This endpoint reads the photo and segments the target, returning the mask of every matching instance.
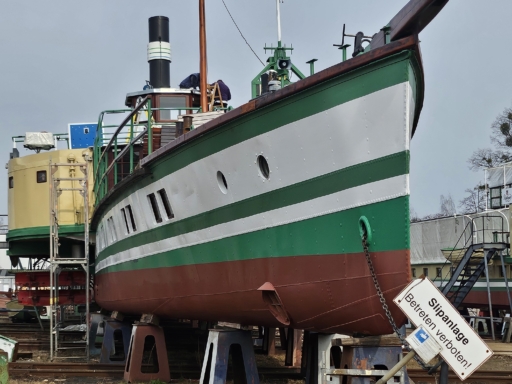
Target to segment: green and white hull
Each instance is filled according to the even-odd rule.
[[[141,163],[146,175],[120,185],[98,205],[94,218],[97,229],[95,300],[104,308],[129,313],[151,313],[164,317],[231,321],[245,324],[274,325],[280,324],[264,302],[259,288],[266,283],[271,283],[292,328],[332,332],[379,334],[392,332],[380,304],[364,257],[358,223],[361,216],[368,218],[372,233],[370,252],[388,303],[410,281],[409,237],[409,142],[422,105],[423,81],[421,66],[413,44],[409,48],[390,53],[350,69],[326,70],[298,83],[311,81],[282,97],[276,93],[275,100],[259,106],[253,101],[227,114],[224,120],[207,124],[203,131],[187,133],[181,144],[162,148]],[[175,217],[157,223],[147,195],[162,190],[166,192]],[[121,209],[132,206],[137,229],[129,234]],[[263,176],[257,160],[260,155],[266,159],[270,171],[268,179]],[[399,324],[405,318],[393,305],[392,312]],[[220,170],[225,177],[227,190],[217,175]],[[115,236],[110,235],[110,217],[114,224]],[[236,118],[228,119],[228,114],[238,114]],[[162,200],[157,200],[163,213]]]

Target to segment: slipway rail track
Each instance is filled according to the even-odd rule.
[[[463,382],[452,372],[450,371],[448,378],[450,384],[465,384],[480,383],[478,384],[487,383],[512,383],[512,370],[507,371],[485,370],[480,370],[470,375],[472,376]],[[424,371],[420,369],[407,369],[409,376],[416,384],[439,383],[439,378],[429,375]]]
[[[92,363],[62,363],[58,362],[52,363],[22,362],[14,362],[8,364],[9,375],[13,378],[18,378],[30,376],[35,377],[69,378],[78,377],[103,377],[122,378],[124,373],[124,365]],[[261,379],[293,379],[298,380],[302,379],[299,368],[294,368],[280,367],[278,368],[259,368],[259,374]],[[201,372],[196,366],[170,365],[171,373],[175,377],[198,380]]]
[[[101,377],[122,378],[124,373],[124,365],[105,364],[93,363],[58,363],[14,362],[8,364],[9,375],[13,378],[18,378],[30,376],[37,377],[71,378],[76,377]],[[473,374],[464,384],[479,383],[512,383],[512,371],[503,371],[481,370]],[[287,379],[302,380],[303,378],[299,368],[289,368],[282,367],[278,368],[259,368],[260,379]],[[200,370],[196,367],[179,365],[174,367],[171,365],[171,375],[177,377],[198,380],[200,375]],[[440,382],[439,380],[420,369],[408,369],[409,377],[417,384],[427,384]],[[456,375],[450,372],[449,379],[450,384],[456,384],[463,383]]]

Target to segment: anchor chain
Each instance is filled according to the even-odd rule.
[[[407,342],[401,333],[393,318],[379,284],[377,277],[371,258],[368,246],[367,238],[367,234],[365,231],[362,236],[362,244],[364,251],[367,263],[371,274],[372,279],[378,295],[379,296],[379,300],[391,326],[405,348],[410,352],[411,349]],[[418,356],[413,357],[419,365],[426,371],[430,370],[431,367],[423,362]]]

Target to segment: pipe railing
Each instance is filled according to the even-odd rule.
[[[108,177],[113,171],[113,185],[115,185],[120,181],[118,176],[119,172],[118,167],[129,152],[129,175],[133,172],[136,166],[134,159],[135,155],[134,149],[135,145],[142,145],[147,139],[147,155],[151,154],[154,150],[153,145],[153,126],[158,125],[172,126],[176,123],[172,121],[155,122],[153,118],[153,112],[158,111],[176,111],[180,116],[183,112],[187,113],[196,112],[201,108],[190,107],[170,108],[152,108],[151,103],[151,98],[147,96],[133,109],[106,110],[100,113],[98,120],[97,132],[94,144],[94,154],[93,159],[94,171],[94,193],[96,197],[95,201],[96,205],[108,193],[109,187]],[[121,114],[127,114],[119,125],[111,125],[103,124],[106,115]],[[147,112],[147,121],[136,123],[134,117],[141,112]],[[110,157],[109,153],[114,153]]]

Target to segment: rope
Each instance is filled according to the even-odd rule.
[[[240,34],[244,40],[247,45],[248,45],[250,49],[263,66],[265,65],[264,63],[259,57],[248,42],[244,36],[241,31],[230,12],[224,0],[222,0],[223,3],[231,19],[238,30]]]

